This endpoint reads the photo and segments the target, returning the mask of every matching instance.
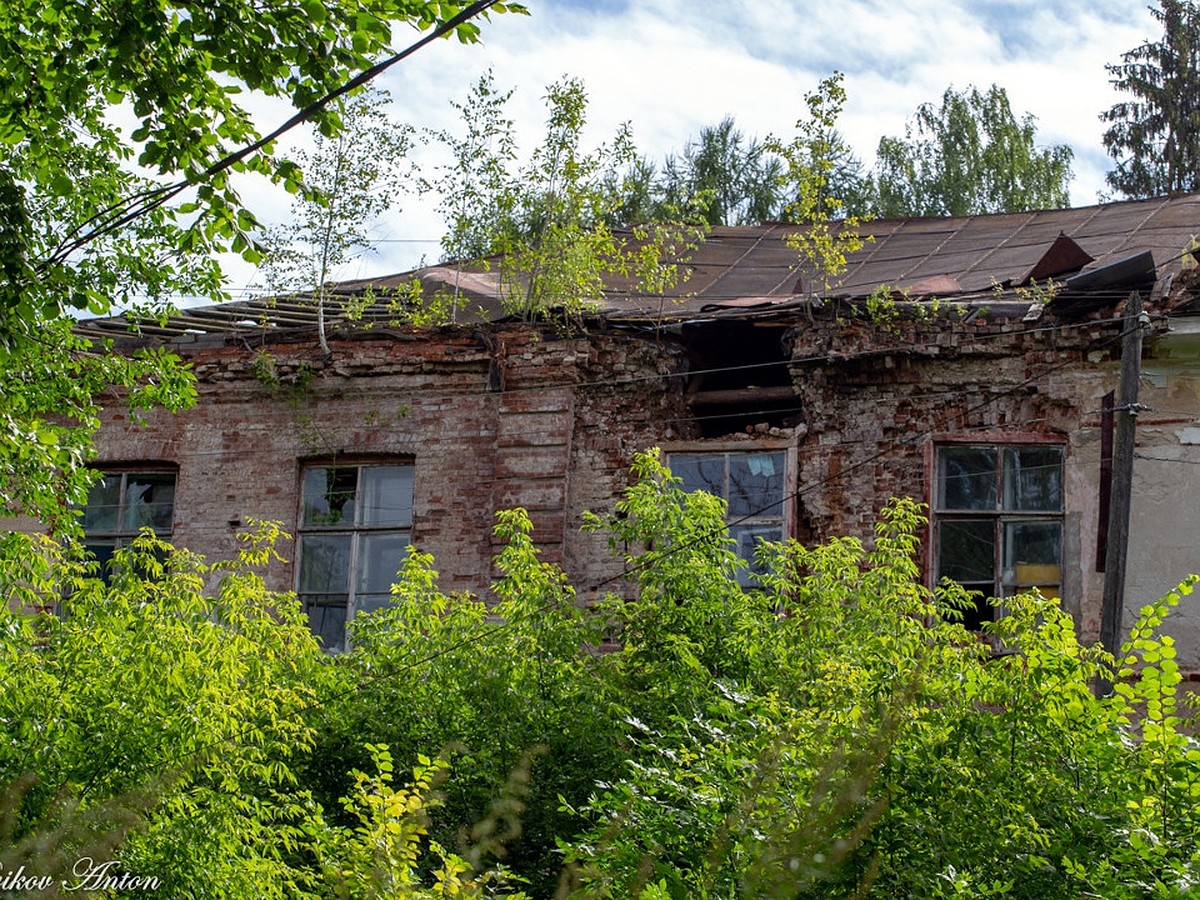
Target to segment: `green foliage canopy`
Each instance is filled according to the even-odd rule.
[[[1182,680],[1171,639],[1159,632],[1166,614],[1196,583],[1195,577],[1140,613],[1116,661],[1100,647],[1084,647],[1057,602],[1035,595],[1005,598],[1005,615],[988,626],[997,651],[955,621],[966,600],[953,584],[931,593],[920,581],[916,560],[920,509],[909,500],[887,506],[870,544],[844,537],[819,546],[763,545],[758,585],[745,589],[717,497],[684,493],[653,453],[637,457],[635,479],[611,515],[589,517],[587,528],[607,537],[627,576],[611,594],[585,609],[559,569],[541,560],[523,510],[499,515],[494,603],[439,591],[432,559],[413,548],[396,582],[392,607],[354,619],[352,651],[334,658],[321,654],[301,619],[296,597],[268,592],[256,570],[270,555],[271,528],[250,539],[238,561],[211,565],[146,537],[122,554],[107,585],[46,539],[12,536],[0,546],[0,576],[28,612],[67,596],[65,618],[0,611],[0,780],[14,786],[1,808],[5,867],[103,847],[138,874],[161,878],[171,894],[213,897],[478,897],[506,890],[498,858],[538,897],[1016,897],[1041,898],[1183,896],[1200,874],[1200,747],[1176,697]],[[1107,697],[1092,694],[1097,677],[1117,685]]]
[[[1032,115],[1016,119],[1004,89],[994,85],[984,93],[973,87],[961,93],[948,88],[939,107],[923,103],[906,129],[905,138],[883,137],[878,147],[876,171],[873,177],[874,213],[881,216],[959,216],[1068,206],[1072,151],[1065,144],[1040,149],[1036,143],[1036,128]]]
[[[592,517],[586,527],[608,537],[629,578],[622,588],[584,613],[557,569],[539,560],[522,512],[500,518],[499,606],[438,591],[431,560],[414,551],[397,584],[397,607],[358,621],[355,651],[342,658],[350,684],[370,683],[320,729],[312,772],[338,772],[363,765],[361,739],[388,743],[402,758],[455,746],[444,807],[431,818],[430,835],[447,844],[464,823],[482,821],[460,852],[466,860],[500,850],[534,895],[640,898],[904,896],[1129,897],[1180,892],[1200,871],[1195,795],[1200,784],[1200,746],[1189,736],[1174,697],[1180,679],[1170,638],[1157,635],[1164,615],[1193,582],[1143,612],[1116,667],[1102,649],[1081,646],[1070,618],[1053,601],[1036,595],[1004,600],[1007,613],[992,626],[1000,654],[955,621],[966,598],[951,584],[932,594],[920,581],[916,561],[919,509],[906,500],[885,509],[871,546],[846,538],[808,549],[793,543],[763,547],[764,576],[755,590],[741,587],[719,499],[684,493],[652,454],[636,461],[636,478],[612,516]],[[1091,687],[1098,675],[1119,681],[1117,693],[1098,700]],[[609,653],[590,649],[616,638]]]
[[[701,128],[697,138],[688,142],[679,156],[669,156],[664,165],[661,188],[667,201],[681,207],[695,200],[701,201],[705,218],[710,225],[756,225],[773,218],[782,206],[782,163],[763,142],[745,136],[728,115],[718,125]]]
[[[0,338],[0,481],[4,512],[26,512],[59,525],[69,524],[66,507],[86,497],[88,460],[101,397],[179,409],[193,396],[186,372],[171,353],[145,353],[128,360],[71,333],[69,315],[78,310],[101,316],[118,303],[160,308],[177,294],[224,299],[215,252],[232,250],[255,262],[259,253],[249,235],[257,220],[241,201],[232,179],[238,172],[256,172],[297,191],[303,182],[298,165],[275,155],[271,146],[231,159],[261,137],[242,97],[278,98],[303,111],[369,68],[391,43],[393,24],[428,29],[468,9],[467,3],[408,0],[342,0],[266,6],[237,0],[208,3],[124,3],[114,7],[58,0],[18,0],[0,6]],[[322,134],[331,139],[341,124],[335,109],[313,115]],[[456,28],[460,40],[475,40],[479,26],[467,20]]]

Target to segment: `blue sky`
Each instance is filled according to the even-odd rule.
[[[848,97],[841,130],[868,165],[881,135],[900,135],[919,103],[939,100],[946,88],[998,84],[1007,90],[1015,112],[1035,114],[1042,143],[1067,143],[1075,150],[1073,205],[1096,203],[1109,164],[1101,145],[1100,113],[1117,100],[1103,65],[1118,61],[1121,53],[1158,34],[1158,25],[1140,0],[839,0],[832,2],[765,0],[526,0],[531,16],[500,15],[483,24],[483,43],[469,47],[446,41],[423,49],[382,79],[394,99],[394,118],[419,126],[453,129],[457,120],[449,101],[463,100],[480,75],[490,68],[499,87],[516,89],[510,108],[520,142],[531,147],[542,135],[545,86],[567,75],[582,78],[589,95],[589,134],[594,144],[608,140],[622,122],[630,122],[638,148],[657,161],[681,148],[700,129],[730,114],[748,136],[790,135],[804,93],[835,69],[843,72]],[[442,225],[433,212],[434,200],[409,196],[376,226],[378,249],[340,276],[350,278],[405,270],[435,258]],[[245,193],[266,220],[286,217],[288,200],[255,186]],[[231,288],[253,283],[255,273],[233,265]],[[261,127],[269,130],[283,114],[266,110]],[[397,45],[411,40],[409,32],[399,32]]]

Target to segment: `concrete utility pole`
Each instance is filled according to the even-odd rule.
[[[1141,293],[1133,292],[1128,299],[1124,321],[1121,357],[1121,371],[1114,440],[1111,490],[1105,562],[1105,577],[1101,619],[1101,639],[1104,646],[1115,655],[1120,648],[1125,588],[1126,560],[1128,546],[1136,419],[1140,408],[1138,398],[1143,328],[1150,320],[1143,311]]]

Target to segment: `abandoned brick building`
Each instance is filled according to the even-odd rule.
[[[944,219],[878,220],[860,228],[869,238],[834,289],[811,290],[798,276],[787,225],[715,229],[690,258],[691,276],[672,297],[642,296],[614,278],[600,306],[568,329],[513,321],[501,314],[495,274],[433,267],[416,273],[426,285],[454,282],[478,310],[457,325],[422,329],[389,325],[383,312],[345,323],[331,307],[328,355],[318,346],[311,304],[251,302],[188,310],[131,335],[123,319],[91,321],[82,330],[130,346],[146,341],[170,343],[195,369],[200,403],[179,416],[159,412],[140,428],[112,409],[98,437],[102,480],[84,517],[91,545],[102,557],[144,523],[210,557],[228,556],[248,516],[281,520],[296,539],[270,577],[274,587],[299,591],[315,631],[332,647],[342,643],[347,617],[386,601],[388,584],[409,541],[436,555],[444,588],[487,592],[494,510],[521,505],[530,511],[545,558],[561,563],[582,595],[619,570],[600,537],[579,531],[583,511],[611,511],[636,450],[660,446],[684,482],[723,494],[743,553],[761,536],[816,541],[839,535],[868,536],[879,510],[892,495],[915,496],[931,507],[922,565],[930,582],[946,575],[995,597],[1033,585],[1060,597],[1086,639],[1100,634],[1112,399],[1121,368],[1124,308],[1134,291],[1146,303],[1124,617],[1200,566],[1194,527],[1200,484],[1200,285],[1191,250],[1200,231],[1200,194],[1065,210]],[[1183,668],[1200,672],[1200,611],[1184,608],[1173,622]]]

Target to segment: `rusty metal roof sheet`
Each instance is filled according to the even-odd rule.
[[[763,309],[783,310],[810,296],[862,298],[884,285],[919,297],[962,298],[1024,285],[1031,276],[1052,277],[1075,273],[1074,284],[1087,285],[1087,279],[1077,277],[1143,253],[1150,253],[1159,274],[1179,272],[1181,256],[1200,232],[1200,193],[1112,203],[1079,208],[950,218],[884,219],[864,222],[857,231],[867,242],[849,257],[846,271],[833,288],[805,272],[787,239],[799,226],[779,224],[715,228],[686,263],[691,277],[665,296],[640,294],[629,277],[611,276],[596,314],[613,321],[760,314]],[[326,306],[326,318],[335,324],[348,318],[355,305],[346,299],[372,288],[383,298],[418,277],[425,293],[457,291],[465,301],[461,322],[504,318],[500,277],[493,268],[444,264],[407,273],[340,284]],[[245,301],[182,311],[162,325],[142,322],[143,334],[164,337],[201,333],[225,333],[315,326],[315,303],[305,298]],[[367,324],[386,324],[395,317],[395,301],[379,299],[360,313]],[[114,335],[128,330],[129,323],[118,317],[81,323],[83,333]]]

